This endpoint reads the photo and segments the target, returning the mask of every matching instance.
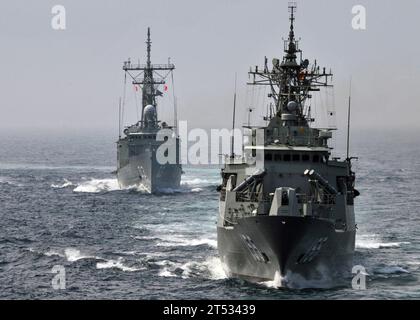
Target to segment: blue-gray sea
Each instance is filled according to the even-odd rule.
[[[371,132],[356,132],[352,141],[352,154],[360,158],[354,162],[357,187],[361,194],[356,200],[357,235],[355,263],[366,267],[367,279],[366,291],[352,289],[350,278],[347,286],[324,290],[314,289],[303,290],[275,288],[268,283],[254,284],[227,278],[219,261],[216,246],[216,221],[218,206],[218,193],[219,173],[217,168],[185,167],[181,189],[153,196],[137,189],[120,190],[113,173],[116,164],[115,143],[116,137],[110,132],[88,132],[8,131],[2,130],[0,140],[0,298],[7,299],[292,299],[420,299],[420,227],[420,146],[417,134],[386,130]],[[64,266],[67,288],[58,291],[52,287],[52,268],[56,265]]]

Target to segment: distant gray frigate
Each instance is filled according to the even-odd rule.
[[[125,80],[127,75],[131,77],[136,88],[140,88],[142,93],[142,105],[141,120],[123,130],[125,137],[120,137],[117,143],[117,176],[120,187],[142,186],[151,193],[171,189],[179,188],[182,170],[179,160],[179,148],[180,142],[174,126],[170,126],[165,122],[158,121],[157,110],[157,98],[163,94],[158,88],[165,85],[165,79],[176,67],[172,64],[151,64],[151,49],[150,28],[148,28],[147,37],[147,59],[146,64],[134,64],[129,60],[124,62]],[[163,152],[165,156],[172,159],[172,161],[163,162],[159,160],[158,153],[159,147],[164,143],[173,147],[167,148]],[[161,76],[161,72],[167,72],[166,76]]]
[[[332,74],[303,58],[294,34],[295,4],[288,7],[290,11],[290,32],[284,48],[285,54],[282,60],[273,59],[272,68],[268,67],[267,58],[263,68],[256,67],[249,72],[251,79],[250,85],[267,85],[275,107],[273,115],[267,118],[267,127],[248,127],[252,132],[250,145],[245,146],[245,156],[238,157],[233,154],[226,157],[226,163],[221,172],[223,182],[219,187],[220,195],[218,225],[218,249],[221,260],[229,276],[255,281],[277,281],[280,286],[294,286],[321,287],[335,285],[352,271],[356,229],[354,210],[354,198],[360,194],[355,188],[355,174],[351,168],[351,157],[344,159],[332,158],[328,141],[332,136],[331,130],[313,128],[309,125],[315,120],[311,117],[309,103],[312,92],[318,91],[323,87],[329,87]]]

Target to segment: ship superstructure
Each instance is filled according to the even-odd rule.
[[[227,273],[231,276],[256,281],[266,281],[279,280],[279,285],[312,287],[333,285],[351,271],[354,253],[356,229],[353,202],[358,193],[354,188],[355,175],[351,168],[351,158],[344,159],[332,158],[328,141],[332,136],[332,130],[310,127],[314,120],[311,114],[310,101],[313,93],[331,86],[332,73],[303,57],[294,33],[295,12],[296,6],[292,3],[289,7],[290,15],[290,31],[284,46],[284,56],[282,60],[274,58],[270,67],[266,58],[262,68],[256,67],[250,70],[250,85],[264,85],[270,88],[269,96],[275,107],[274,113],[267,119],[268,125],[264,127],[251,127],[250,144],[245,147],[245,155],[239,158],[232,154],[226,157],[226,163],[221,172],[223,182],[219,188],[220,194],[218,226],[218,248],[220,257]]]

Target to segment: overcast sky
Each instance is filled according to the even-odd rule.
[[[287,1],[223,0],[202,1],[194,0],[134,0],[120,1],[102,0],[8,1],[0,2],[0,128],[62,128],[69,129],[100,128],[115,130],[118,125],[118,97],[122,95],[123,76],[122,63],[127,57],[144,62],[146,29],[149,25],[152,30],[152,63],[166,63],[169,56],[175,65],[175,87],[179,102],[179,118],[189,121],[190,127],[230,127],[235,71],[238,76],[239,111],[238,122],[243,123],[246,118],[244,110],[249,104],[245,97],[247,72],[252,65],[261,65],[265,55],[270,59],[283,56],[282,37],[287,37],[289,24],[288,20]],[[295,30],[305,57],[333,70],[338,125],[344,131],[349,77],[353,78],[353,128],[377,127],[392,128],[419,127],[419,95],[420,45],[417,40],[420,27],[420,3],[416,1],[365,1],[304,0],[298,2],[297,20]],[[367,11],[367,30],[357,32],[351,28],[352,5],[363,4]],[[51,8],[57,4],[65,5],[67,29],[60,32],[51,28]],[[135,122],[134,105],[127,113],[126,123]],[[171,111],[168,102],[162,101],[161,116]],[[263,107],[253,115],[260,118]],[[128,90],[133,103],[133,92]]]

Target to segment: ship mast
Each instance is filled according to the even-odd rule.
[[[147,36],[147,42],[146,40],[147,48],[147,65],[150,70],[151,62],[151,46],[150,31],[150,27],[148,27]]]
[[[151,64],[151,43],[150,28],[147,29],[147,38],[146,43],[147,49],[146,64],[132,64],[130,60],[124,62],[123,69],[132,79],[132,84],[136,86],[140,86],[142,91],[142,112],[141,125],[143,128],[143,114],[144,109],[148,104],[157,107],[156,97],[164,95],[158,88],[161,85],[165,85],[165,80],[167,77],[175,68],[174,64],[169,63],[167,64]],[[164,75],[159,74],[158,71],[166,71],[168,72]]]
[[[143,81],[136,81],[132,84],[138,85],[143,84],[142,99],[142,105],[143,109],[146,105],[152,105],[156,107],[155,90],[153,74],[153,69],[151,63],[151,45],[150,32],[150,28],[148,28],[147,33],[147,38],[146,42],[147,48],[147,56],[146,67],[144,70],[144,76]]]
[[[311,66],[308,59],[302,60],[302,52],[299,48],[299,42],[295,37],[294,27],[296,8],[296,3],[289,3],[289,14],[290,26],[288,39],[284,41],[284,50],[285,54],[282,60],[275,58],[272,61],[272,69],[269,70],[267,59],[265,57],[264,67],[260,68],[257,66],[249,71],[252,81],[247,84],[252,85],[266,85],[270,87],[271,91],[268,96],[274,100],[275,109],[275,115],[272,120],[277,123],[279,117],[283,126],[309,126],[308,123],[314,120],[310,118],[309,110],[305,110],[305,102],[312,97],[310,91],[319,91],[321,87],[331,87],[332,72],[327,72],[325,68],[320,69],[315,60]],[[297,55],[299,53],[299,61]]]

